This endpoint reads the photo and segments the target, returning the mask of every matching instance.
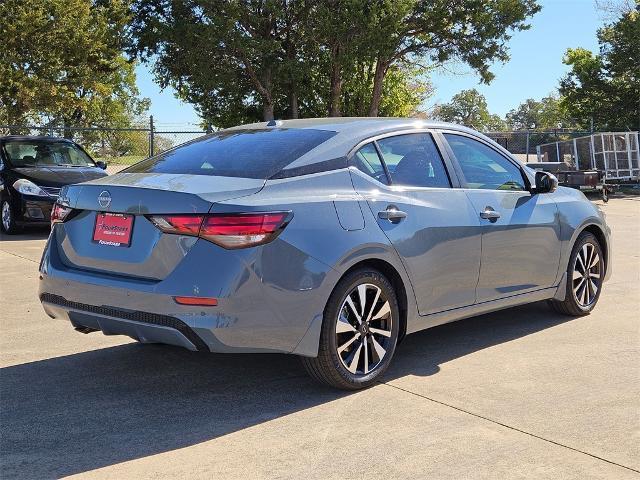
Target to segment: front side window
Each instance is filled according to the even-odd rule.
[[[129,173],[165,173],[203,175],[267,179],[279,173],[282,169],[336,134],[336,132],[327,130],[274,128],[262,130],[229,130],[206,136],[136,164],[123,171]]]
[[[11,165],[18,168],[23,167],[56,166],[96,166],[89,156],[73,143],[61,142],[41,141],[37,140],[31,141],[17,141],[7,141],[4,146],[5,153]]]
[[[373,143],[369,143],[358,150],[354,156],[354,164],[359,170],[384,184],[388,184],[388,179],[380,158]]]
[[[465,136],[446,133],[444,134],[459,164],[465,179],[467,188],[475,189],[508,190],[522,191],[527,189],[521,172],[519,168],[500,154],[488,146],[478,141]]]
[[[378,141],[379,146],[385,163],[391,175],[392,184],[401,186],[434,187],[446,188],[451,186],[442,158],[431,135],[427,133],[418,133],[416,134],[407,134],[384,138]]]

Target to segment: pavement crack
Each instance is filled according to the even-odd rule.
[[[430,397],[408,390],[398,386],[383,382],[377,382],[382,385],[396,389],[404,392],[441,405],[492,423],[503,427],[529,436],[570,450],[593,458],[625,469],[640,474],[640,470],[624,465],[577,448],[572,447],[518,428],[498,421],[482,415]]]
[[[38,264],[40,262],[23,256],[16,254],[15,253],[4,250],[0,250],[1,252],[6,253],[13,256],[26,260],[30,262]]]

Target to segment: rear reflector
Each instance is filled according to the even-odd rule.
[[[206,297],[193,297],[175,296],[174,299],[176,303],[184,305],[203,306],[217,306],[218,302],[216,298]]]
[[[243,248],[267,243],[276,238],[292,218],[292,212],[287,211],[283,212],[262,212],[195,215],[191,214],[179,215],[155,215],[148,217],[159,229],[166,233],[198,236],[228,249]]]

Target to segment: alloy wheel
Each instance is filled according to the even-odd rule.
[[[391,341],[393,320],[389,301],[381,288],[372,284],[364,283],[353,288],[346,297],[339,311],[336,326],[336,345],[338,356],[344,367],[353,374],[360,375],[367,375],[376,369],[381,363],[390,347]]]
[[[579,306],[586,308],[590,306],[595,300],[601,284],[602,264],[600,257],[597,250],[593,244],[586,242],[578,252],[574,261],[572,281],[574,297]]]
[[[2,224],[4,228],[5,232],[6,231],[10,230],[11,224],[11,212],[9,203],[5,200],[2,204],[2,213],[1,211],[2,219]]]

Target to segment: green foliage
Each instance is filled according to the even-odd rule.
[[[161,86],[174,86],[182,99],[194,104],[206,122],[221,126],[266,119],[352,114],[376,116],[412,113],[430,89],[421,72],[425,66],[453,60],[467,63],[487,83],[494,77],[489,70],[490,62],[508,59],[507,43],[511,31],[529,28],[525,20],[540,9],[535,0],[386,0],[319,0],[314,2],[271,0],[254,1],[190,0],[134,0],[130,52],[154,63],[155,75]]]
[[[387,117],[410,117],[420,113],[420,106],[432,95],[433,89],[427,78],[424,69],[419,69],[406,66],[392,66],[384,77],[382,100],[380,107],[380,115]],[[341,100],[342,107],[341,112],[344,116],[364,117],[368,115],[372,94],[373,80],[373,65],[365,65],[359,74],[351,76],[344,82]]]
[[[506,129],[506,125],[499,115],[490,113],[488,109],[485,97],[475,89],[468,89],[454,95],[449,103],[438,106],[433,115],[440,120],[464,125],[482,131],[500,131]]]
[[[124,31],[129,18],[127,0],[4,0],[0,5],[0,105],[0,122],[13,124],[47,120],[53,123],[63,123],[67,125],[95,125],[119,126],[130,122],[131,116],[146,109],[149,103],[138,98],[133,64],[127,61],[122,54]]]
[[[508,112],[506,116],[506,121],[509,128],[513,130],[551,130],[561,128],[569,128],[573,127],[572,121],[568,116],[566,111],[563,107],[561,99],[556,96],[550,95],[539,101],[532,99],[528,99],[516,108]]]
[[[605,131],[628,130],[640,130],[640,1],[636,0],[636,7],[621,14],[617,21],[599,30],[598,35],[601,53],[595,54],[583,48],[568,49],[563,62],[571,67],[570,73],[561,80],[559,89],[562,96],[562,105],[580,128],[591,128],[591,121],[595,130]]]

